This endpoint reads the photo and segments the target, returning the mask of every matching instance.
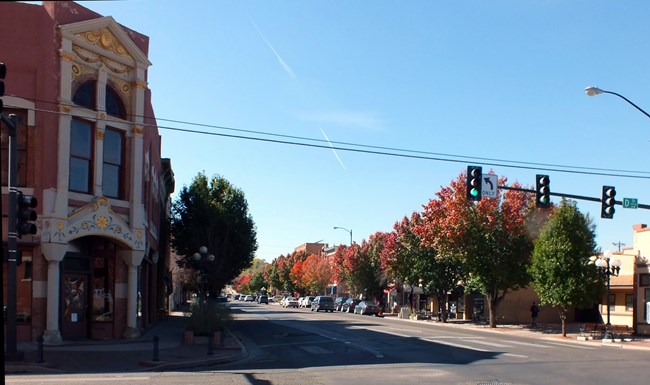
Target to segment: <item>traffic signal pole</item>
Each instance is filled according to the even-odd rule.
[[[602,202],[602,198],[589,197],[580,195],[569,194],[565,193],[556,193],[550,192],[549,195],[573,199],[583,200],[597,202]],[[536,191],[531,189],[519,188],[512,187],[499,185],[498,189],[509,190],[527,192],[532,193],[536,193]],[[650,205],[646,204],[641,204],[639,203],[637,207],[643,209],[650,209]],[[621,201],[615,201],[615,205],[621,205],[624,203]]]
[[[17,351],[17,334],[16,319],[17,297],[17,239],[18,235],[16,227],[17,223],[17,153],[16,126],[16,116],[12,114],[8,118],[4,115],[0,115],[2,122],[7,126],[9,135],[9,156],[8,179],[8,188],[9,192],[8,201],[8,236],[7,240],[8,252],[7,293],[6,326],[6,336],[5,341],[6,345],[5,360],[23,360],[23,353]]]

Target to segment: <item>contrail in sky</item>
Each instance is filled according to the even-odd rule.
[[[335,149],[333,147],[331,142],[324,131],[320,126],[319,129],[320,129],[322,134],[332,149],[333,152],[341,166],[345,171],[346,169],[346,168]]]
[[[294,72],[282,58],[267,39],[257,25],[249,15],[249,17],[251,22],[261,37],[274,54],[279,62],[286,72],[292,79],[296,79],[296,76]]]

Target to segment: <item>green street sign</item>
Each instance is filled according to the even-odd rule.
[[[624,198],[623,201],[623,207],[626,208],[633,209],[637,209],[638,207],[638,199],[634,198]]]

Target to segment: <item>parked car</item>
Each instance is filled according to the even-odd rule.
[[[254,299],[252,295],[246,295],[244,299],[245,302],[254,302]]]
[[[257,300],[257,303],[260,304],[264,303],[267,304],[269,303],[269,297],[266,295],[260,295]]]
[[[342,306],[345,302],[348,299],[344,297],[337,297],[334,301],[334,307],[336,311],[341,311]]]
[[[360,299],[359,299],[350,298],[344,302],[342,306],[341,311],[344,312],[353,313],[355,308],[361,301]]]
[[[225,307],[230,307],[230,303],[227,298],[228,297],[220,296],[219,296],[214,299],[214,302],[218,305]]]
[[[282,300],[281,305],[286,308],[291,307],[293,307],[298,308],[299,304],[298,300],[296,298],[292,297],[287,297]]]
[[[239,300],[240,298],[240,294],[234,294],[233,299],[235,300]]]
[[[331,297],[327,296],[316,296],[311,303],[311,311],[319,312],[321,310],[333,312],[334,310],[334,301]]]
[[[379,307],[372,301],[362,301],[354,307],[354,314],[369,315],[377,315],[379,312]]]
[[[307,296],[301,299],[303,300],[300,303],[300,307],[305,307],[303,308],[311,307],[311,304],[315,297],[313,296]]]

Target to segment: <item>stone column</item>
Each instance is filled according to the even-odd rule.
[[[123,333],[123,337],[129,339],[140,337],[140,332],[137,326],[137,302],[138,266],[140,266],[144,256],[144,250],[126,250],[118,252],[128,267],[127,310],[127,327]]]
[[[60,294],[61,290],[60,285],[60,263],[63,259],[66,253],[68,246],[67,244],[49,243],[43,243],[41,247],[42,254],[48,262],[47,295],[46,329],[43,336],[44,344],[58,344],[62,343],[62,339],[59,327],[59,310]]]

